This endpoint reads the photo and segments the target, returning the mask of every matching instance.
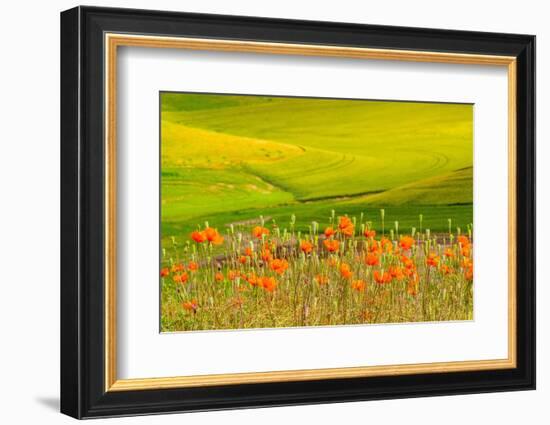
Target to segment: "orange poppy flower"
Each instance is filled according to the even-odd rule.
[[[402,269],[403,274],[408,277],[409,277],[416,273],[416,271],[414,267],[410,267],[412,268],[406,268]]]
[[[455,257],[455,253],[454,252],[451,248],[447,248],[444,253],[444,255],[448,258],[453,258]]]
[[[216,236],[218,234],[217,230],[211,227],[207,227],[204,231],[204,233],[208,241],[212,241]]]
[[[461,261],[461,266],[464,268],[468,268],[472,262],[471,259],[467,258],[463,258],[462,263]]]
[[[251,247],[247,247],[244,252],[244,255],[249,257],[253,256],[253,251]]]
[[[259,282],[259,279],[254,274],[250,274],[250,275],[246,277],[247,282],[252,286],[256,286]]]
[[[228,273],[228,276],[229,280],[233,281],[237,279],[240,275],[238,271],[232,270],[231,269]]]
[[[387,253],[391,253],[393,249],[393,243],[388,239],[384,237],[380,240],[380,245],[382,249],[386,251]]]
[[[269,249],[265,248],[261,253],[261,257],[264,262],[268,262],[272,260],[272,255]]]
[[[353,274],[350,267],[347,263],[342,263],[340,267],[340,273],[343,278],[347,279],[351,278]]]
[[[403,270],[399,267],[395,266],[391,266],[389,269],[389,272],[392,277],[398,280],[402,280],[405,276]]]
[[[399,244],[400,247],[405,250],[409,250],[415,242],[414,238],[413,238],[410,236],[401,236]]]
[[[383,273],[377,270],[375,270],[373,275],[374,277],[374,281],[381,284],[386,283],[390,283],[392,279],[391,275],[387,272],[383,272]]]
[[[182,272],[184,273],[174,275],[173,278],[174,282],[183,284],[187,282],[188,278],[188,274],[186,272]]]
[[[339,229],[343,229],[351,225],[353,226],[353,222],[352,221],[349,217],[345,216],[341,216],[340,218],[339,216]]]
[[[365,259],[365,263],[370,266],[375,266],[380,264],[380,258],[378,254],[371,252],[372,253],[368,253]]]
[[[302,241],[300,245],[300,249],[305,253],[307,254],[311,253],[313,249],[313,245],[311,242],[307,241]]]
[[[183,303],[183,308],[188,311],[193,311],[191,312],[196,313],[196,311],[198,308],[198,303],[196,299],[192,299],[194,300],[187,301]]]
[[[409,269],[413,269],[415,266],[413,260],[408,257],[404,255],[401,256],[401,261],[406,268]]]
[[[373,230],[366,229],[364,233],[364,236],[368,238],[374,238],[376,236],[376,232],[377,231]]]
[[[239,262],[242,264],[246,264],[249,258],[250,257],[244,256],[240,256],[239,258]]]
[[[353,236],[354,232],[354,226],[352,220],[345,216],[341,216],[339,220],[339,225],[338,225],[340,232],[346,236]]]
[[[374,280],[379,284],[386,284],[391,282],[392,278],[391,274],[387,272],[383,272],[383,273],[377,270],[375,270],[373,276],[374,274]]]
[[[161,277],[165,277],[169,275],[170,273],[169,268],[166,267],[161,269],[160,274]]]
[[[466,280],[471,281],[473,280],[473,273],[474,275],[473,267],[473,263],[471,262],[470,261],[468,265],[465,269],[465,271],[464,275],[466,279]]]
[[[365,282],[362,280],[354,280],[351,285],[352,289],[353,289],[359,292],[364,290],[365,288]]]
[[[441,266],[440,270],[442,274],[447,275],[451,273],[452,273],[452,268],[449,266],[444,264],[444,265]]]
[[[288,267],[288,263],[286,260],[282,259],[275,259],[270,262],[270,268],[278,274],[283,274]]]
[[[219,272],[218,271],[215,275],[215,280],[219,282],[224,280],[224,276],[223,273]]]
[[[261,285],[266,291],[271,292],[272,292],[276,289],[277,285],[277,280],[273,277],[263,277],[259,280]]]
[[[354,229],[355,229],[353,225],[351,225],[346,227],[342,229],[341,230],[342,234],[349,237],[353,236],[355,231]]]
[[[207,237],[204,231],[195,231],[191,233],[191,237],[195,242],[200,243],[205,242],[207,239]]]
[[[370,245],[369,243],[369,249],[368,247],[369,252],[374,253],[381,253],[382,251],[382,249],[379,242],[375,240],[374,239]]]
[[[440,261],[440,257],[434,253],[433,252],[429,254],[426,260],[427,265],[431,267],[437,267]]]
[[[328,283],[329,280],[327,276],[324,276],[320,274],[316,275],[315,279],[320,286],[322,286]]]
[[[204,232],[206,237],[208,241],[215,245],[219,245],[223,243],[224,239],[218,232],[216,229],[209,227],[207,228],[206,228]]]
[[[469,281],[473,280],[473,262],[468,258],[464,258],[461,264],[462,269],[463,267],[464,277]]]
[[[436,254],[432,252],[431,254],[430,252],[426,260],[426,264],[431,267],[436,267],[438,266],[440,261],[440,257]]]
[[[461,252],[462,256],[466,257],[470,257],[471,255],[471,246],[469,245],[467,246],[462,248]]]
[[[199,268],[199,264],[193,261],[190,261],[188,264],[188,268],[189,270],[194,272],[198,270]]]
[[[259,226],[257,226],[252,229],[252,235],[258,239],[261,239],[263,235],[269,235],[270,233],[269,229]]]
[[[339,249],[339,241],[334,239],[325,239],[323,243],[324,243],[324,245],[329,252],[337,252]]]
[[[458,236],[457,240],[462,247],[466,247],[470,245],[470,241],[468,237],[464,235],[459,235],[461,236]]]
[[[185,266],[183,264],[179,263],[180,264],[173,264],[171,268],[171,271],[174,272],[180,272],[185,270]]]
[[[441,256],[438,255],[434,253],[430,253],[428,256],[427,260],[427,264],[430,266],[437,267],[440,265],[441,261]]]
[[[337,233],[336,232],[336,231],[330,226],[325,229],[324,234],[327,238],[329,238]]]

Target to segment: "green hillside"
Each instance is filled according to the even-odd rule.
[[[471,204],[473,196],[473,167],[462,169],[446,174],[425,179],[401,186],[379,193],[354,199],[350,203],[357,204],[385,206],[416,205],[440,205]]]
[[[220,227],[233,222],[250,220],[262,215],[285,223],[291,214],[296,214],[300,226],[307,226],[312,220],[321,221],[335,208],[339,214],[369,214],[376,221],[378,208],[386,208],[388,214],[401,222],[415,224],[419,213],[423,213],[432,229],[446,229],[448,217],[464,226],[472,221],[473,111],[472,105],[243,96],[161,93],[162,232],[164,237],[189,231],[205,220]]]

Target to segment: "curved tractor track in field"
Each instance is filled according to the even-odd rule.
[[[268,164],[252,162],[245,165],[247,172],[260,177],[265,181],[292,194],[299,201],[359,196],[364,194],[380,192],[414,182],[423,178],[443,174],[448,166],[451,159],[443,152],[423,151],[411,153],[413,160],[406,162],[408,152],[402,153],[396,157],[380,158],[369,156],[349,154],[301,146],[303,153]],[[402,174],[396,172],[396,168],[402,168]],[[407,167],[401,167],[402,163],[406,163]]]

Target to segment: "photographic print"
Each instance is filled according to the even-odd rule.
[[[160,260],[161,309],[160,326],[161,332],[473,320],[473,104],[171,92],[160,92],[161,221]]]

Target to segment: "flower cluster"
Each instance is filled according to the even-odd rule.
[[[236,230],[232,228],[223,236],[214,228],[209,226],[192,232],[184,245],[186,251],[182,257],[176,247],[177,257],[161,268],[160,275],[167,288],[173,288],[173,297],[179,300],[183,313],[191,313],[184,322],[191,328],[215,327],[229,315],[233,327],[352,323],[398,321],[414,316],[416,320],[433,320],[432,316],[444,303],[446,318],[468,317],[471,306],[473,271],[473,245],[471,236],[460,232],[435,235],[425,232],[398,233],[396,229],[378,234],[371,224],[346,216],[334,217],[325,227],[311,226],[309,232],[283,231],[277,226],[259,225]]]
[[[214,245],[220,245],[224,242],[224,238],[218,233],[217,229],[212,228],[208,226],[205,230],[201,231],[196,231],[192,232],[191,237],[195,242],[199,243],[208,242]]]

